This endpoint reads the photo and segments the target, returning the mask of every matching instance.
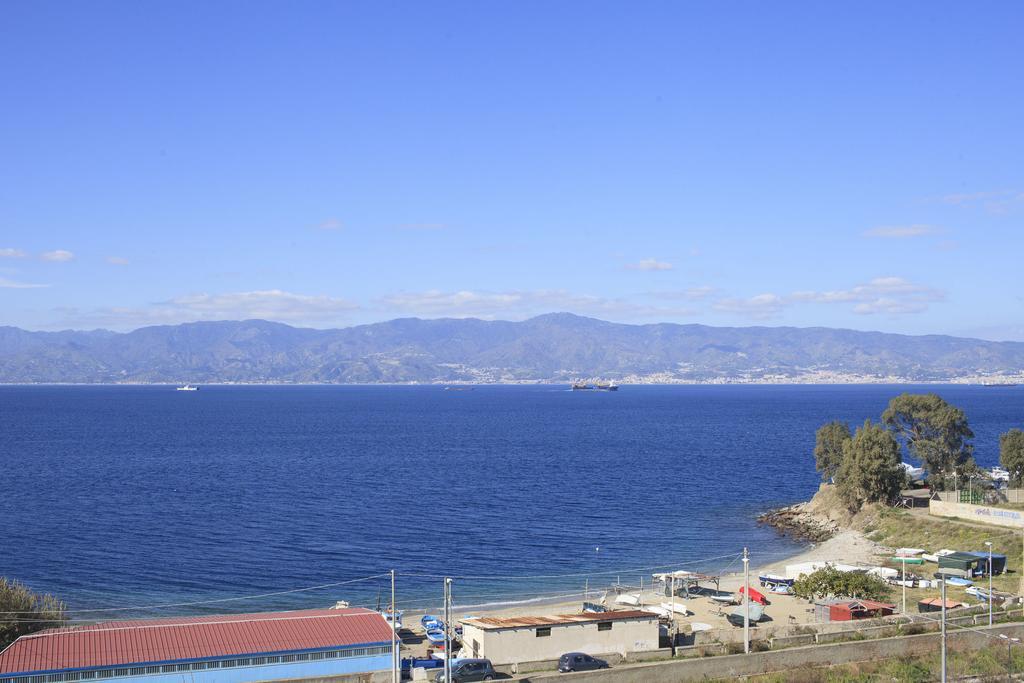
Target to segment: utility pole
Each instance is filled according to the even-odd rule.
[[[940,579],[942,607],[941,610],[941,683],[946,683],[947,679],[947,665],[946,648],[947,644],[946,639],[946,583],[945,579]]]
[[[400,683],[399,674],[399,663],[398,638],[397,613],[395,595],[395,569],[390,570],[391,588],[391,615],[392,637],[392,683]]]
[[[749,655],[749,646],[750,642],[749,633],[749,595],[750,591],[749,580],[749,564],[748,549],[744,546],[743,553],[744,577],[744,594],[743,598],[744,620],[744,652]]]
[[[452,580],[449,576],[444,579],[444,626],[445,640],[444,679],[445,683],[451,683],[451,633],[450,629],[451,611],[451,586]]]
[[[677,631],[676,620],[675,582],[675,573],[674,570],[670,577],[671,609],[672,614],[671,615],[673,629],[672,630],[672,647],[674,648],[676,644],[676,635]]]
[[[990,628],[993,624],[993,597],[992,593],[993,589],[993,568],[992,545],[992,541],[986,541],[985,544],[988,548],[988,575],[989,583],[988,606],[988,611],[989,615],[988,622]]]

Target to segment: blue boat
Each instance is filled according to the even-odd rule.
[[[792,586],[795,581],[795,579],[769,573],[759,574],[759,579],[761,586],[766,587],[773,585],[783,585]]]
[[[431,628],[426,631],[426,638],[434,645],[443,645],[445,641],[445,633],[443,629],[439,628]]]
[[[429,628],[429,624],[432,622],[439,624],[441,620],[437,617],[433,615],[427,614],[421,617],[421,625],[424,629]]]
[[[945,580],[947,584],[954,586],[968,587],[973,585],[973,581],[964,578],[956,577],[950,577]]]

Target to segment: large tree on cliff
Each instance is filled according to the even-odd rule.
[[[960,477],[977,469],[973,459],[973,447],[968,441],[974,437],[963,411],[949,404],[936,394],[913,394],[905,393],[892,399],[882,415],[882,421],[905,446],[909,454],[921,462],[928,472],[928,482],[933,488],[944,489],[946,478],[955,474]]]
[[[67,620],[64,603],[53,596],[36,594],[23,584],[0,577],[0,652],[18,637],[43,629],[63,626]]]
[[[905,471],[901,464],[899,444],[891,433],[881,426],[867,420],[862,427],[858,428],[854,436],[845,444],[842,464],[836,478],[838,493],[851,510],[858,510],[864,503],[878,501],[889,502],[897,497],[906,479]]]
[[[847,423],[836,420],[821,426],[816,433],[816,442],[814,450],[817,471],[821,474],[823,480],[827,482],[835,477],[839,471],[843,458],[843,450],[846,444],[851,438],[851,430]]]
[[[1017,429],[1012,429],[1000,436],[1000,462],[1003,468],[1009,472],[1009,482],[1010,486],[1019,488],[1024,482],[1024,431]]]

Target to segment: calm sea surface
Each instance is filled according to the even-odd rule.
[[[206,387],[186,394],[169,387],[28,387],[0,386],[0,573],[62,596],[83,617],[251,610],[323,606],[339,599],[372,606],[389,584],[381,578],[311,591],[138,612],[125,607],[217,600],[334,583],[397,569],[400,600],[408,608],[437,606],[444,574],[456,575],[455,602],[465,605],[517,600],[546,591],[566,593],[620,579],[635,584],[655,566],[670,564],[705,570],[739,569],[734,556],[747,544],[755,565],[799,548],[754,523],[758,511],[809,497],[818,485],[811,454],[816,426],[836,417],[856,424],[881,414],[889,398],[905,390],[935,391],[966,411],[975,434],[976,457],[984,467],[998,462],[998,433],[1024,425],[1024,388],[847,386],[737,386],[623,387],[618,393],[575,393],[556,387],[478,387],[471,391],[444,391],[438,387]]]

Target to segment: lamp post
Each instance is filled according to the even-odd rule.
[[[940,579],[941,595],[942,604],[941,609],[941,683],[946,683],[947,679],[946,634],[946,583],[945,579]]]
[[[906,557],[901,557],[902,573],[902,612],[905,616],[906,614]]]
[[[985,544],[988,548],[988,567],[987,567],[989,583],[988,606],[989,617],[988,622],[990,628],[993,624],[993,599],[992,590],[993,576],[992,578],[993,570],[992,543],[991,541],[986,541]]]

